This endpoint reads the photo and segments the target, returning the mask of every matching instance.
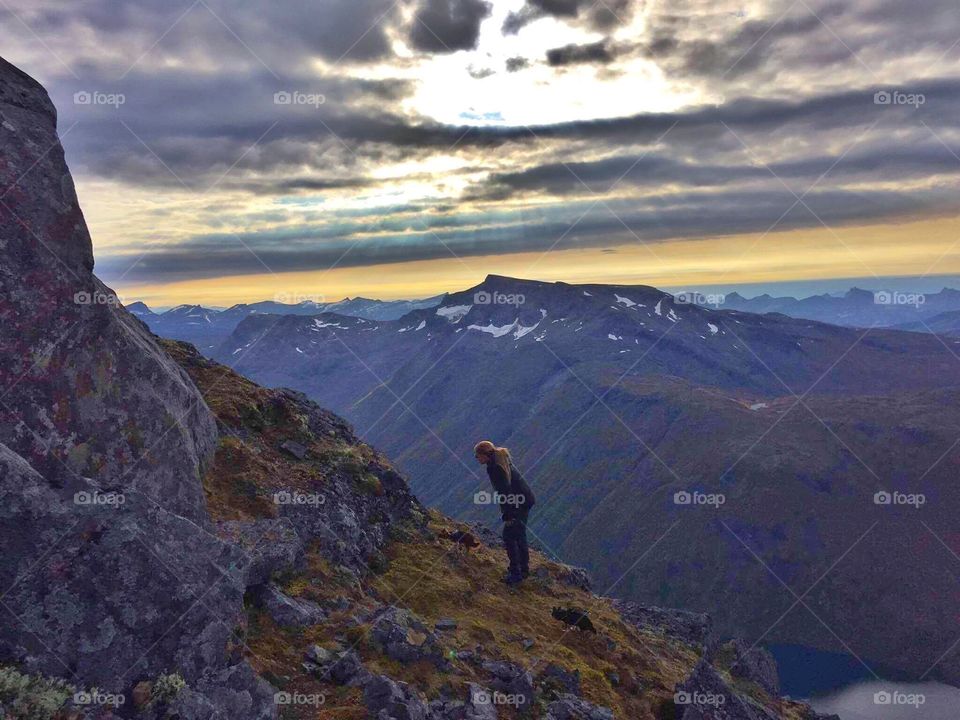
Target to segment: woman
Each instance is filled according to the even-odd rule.
[[[509,450],[495,446],[491,441],[481,441],[475,447],[475,456],[478,462],[485,465],[489,478],[494,489],[494,502],[499,505],[502,518],[504,522],[503,537],[509,562],[508,574],[502,580],[510,585],[519,583],[529,575],[529,552],[526,533],[527,522],[530,510],[535,503],[534,495],[522,476],[513,464]]]

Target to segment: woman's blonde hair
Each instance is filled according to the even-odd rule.
[[[504,472],[509,481],[511,478],[511,455],[509,449],[502,447],[498,447],[488,440],[478,442],[474,449],[475,453],[479,453],[489,457],[492,456],[495,462]]]

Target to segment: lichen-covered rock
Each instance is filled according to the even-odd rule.
[[[6,621],[0,622],[0,662],[13,662],[28,670],[131,696],[136,684],[175,667],[198,695],[233,719],[274,717],[276,709],[256,701],[268,688],[250,672],[232,670],[225,648],[233,629],[243,623],[243,598],[251,555],[214,535],[200,478],[218,442],[216,422],[190,378],[161,348],[143,324],[121,306],[115,294],[94,277],[92,246],[56,130],[56,112],[42,86],[0,59],[0,247],[0,568]]]

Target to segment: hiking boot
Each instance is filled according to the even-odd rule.
[[[521,571],[521,575],[523,579],[527,579],[529,577],[530,573],[529,569],[524,569]]]
[[[514,585],[522,582],[524,578],[522,574],[516,573],[511,572],[504,576],[500,581],[508,585]]]

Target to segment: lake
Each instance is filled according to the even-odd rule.
[[[849,655],[827,652],[791,645],[775,645],[768,648],[775,656],[780,672],[783,694],[807,700],[818,713],[838,715],[843,720],[956,720],[960,715],[960,689],[937,682],[914,683],[897,680],[897,674],[872,665],[875,672],[891,681],[879,681],[857,660]]]

